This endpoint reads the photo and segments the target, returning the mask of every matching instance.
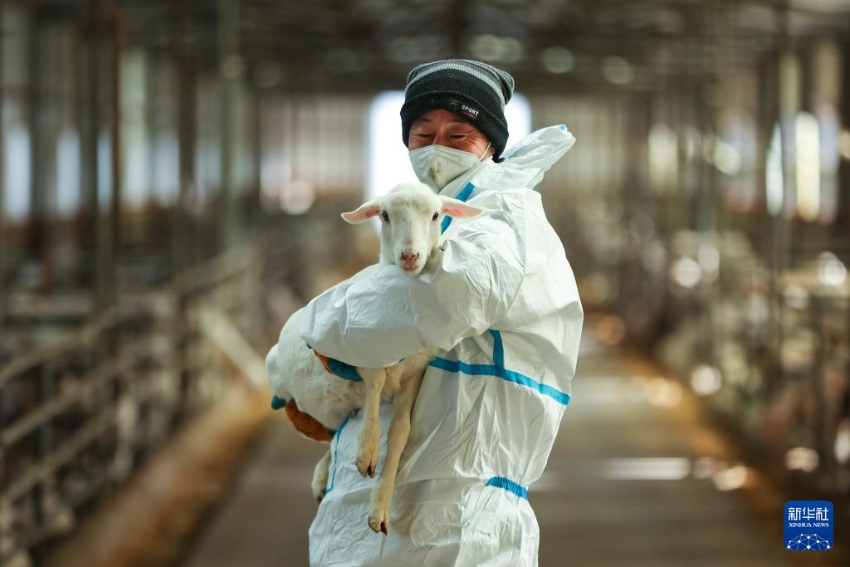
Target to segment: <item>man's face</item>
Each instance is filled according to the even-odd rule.
[[[409,134],[408,149],[413,150],[435,144],[472,153],[479,157],[487,150],[486,156],[491,156],[494,152],[494,147],[487,148],[489,141],[479,130],[450,111],[442,109],[435,109],[424,113],[412,123]]]

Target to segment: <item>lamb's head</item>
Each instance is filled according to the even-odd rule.
[[[341,214],[342,218],[351,224],[363,222],[372,217],[380,215],[382,220],[381,263],[396,263],[407,275],[415,276],[420,273],[436,250],[439,242],[441,221],[447,215],[456,218],[471,218],[483,213],[480,208],[468,205],[459,200],[435,194],[428,186],[418,183],[409,183],[396,186],[391,192],[381,198],[368,201],[354,211]]]

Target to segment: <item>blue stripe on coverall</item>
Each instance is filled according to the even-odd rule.
[[[571,396],[550,386],[541,383],[529,377],[513,371],[507,370],[504,365],[504,351],[502,339],[500,332],[495,330],[489,330],[494,340],[493,365],[470,364],[459,361],[452,361],[441,358],[435,358],[429,365],[451,372],[462,372],[469,375],[486,375],[495,376],[516,384],[528,387],[552,398],[564,405],[568,404]],[[469,181],[460,192],[456,198],[461,201],[466,202],[477,187]],[[448,227],[452,219],[448,216],[443,219],[442,228],[443,233]]]
[[[528,489],[525,487],[507,478],[497,476],[489,479],[486,485],[503,489],[514,494],[519,497],[528,500]]]
[[[338,450],[339,440],[343,430],[352,415],[349,415],[344,419],[336,433],[334,440],[335,444],[333,450],[333,465],[331,473],[331,478],[329,484],[325,490],[325,495],[327,495],[333,488],[335,481],[338,457]]]
[[[463,373],[468,375],[489,376],[497,377],[509,382],[524,386],[550,397],[563,405],[568,405],[571,396],[545,384],[540,383],[525,375],[495,365],[481,364],[471,364],[460,361],[454,361],[438,357],[432,360],[429,365],[452,373]]]

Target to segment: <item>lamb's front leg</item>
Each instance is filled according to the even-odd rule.
[[[401,455],[408,441],[411,424],[411,414],[422,379],[422,372],[417,375],[410,377],[402,383],[401,389],[395,396],[393,402],[393,414],[388,433],[388,446],[380,477],[372,491],[368,524],[373,531],[388,534],[389,518],[393,493]]]
[[[381,429],[379,418],[379,413],[381,394],[386,378],[386,369],[381,368],[375,369],[357,368],[366,385],[365,392],[365,397],[363,410],[364,414],[363,424],[359,438],[359,443],[356,464],[358,470],[362,476],[373,477],[376,472],[379,454]]]
[[[314,470],[311,486],[313,494],[317,501],[321,502],[324,497],[329,478],[329,471],[331,460],[330,446],[316,466]]]

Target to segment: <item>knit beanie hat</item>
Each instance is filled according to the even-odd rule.
[[[493,159],[498,160],[505,147],[508,137],[508,128],[504,113],[505,106],[510,99],[514,88],[514,81],[511,74],[479,61],[455,59],[438,61],[419,65],[408,73],[404,104],[401,111],[403,143],[407,146],[412,123],[428,110],[443,109],[453,112],[474,126],[484,134],[494,147]]]

